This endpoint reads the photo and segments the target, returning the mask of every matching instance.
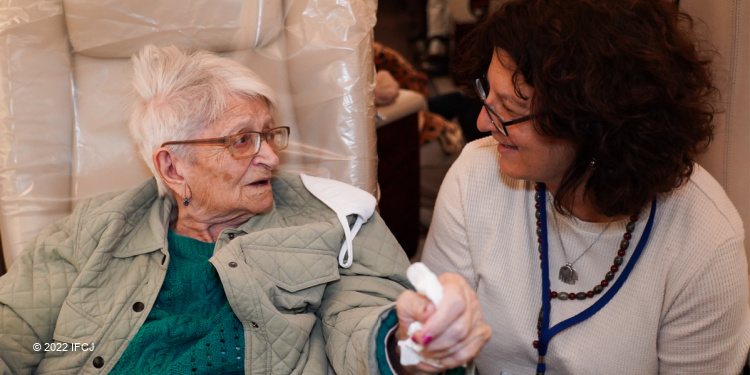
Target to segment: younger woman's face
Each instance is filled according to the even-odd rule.
[[[504,173],[514,178],[545,183],[553,188],[559,185],[565,171],[574,159],[574,149],[570,142],[541,135],[536,131],[533,123],[534,119],[507,127],[508,136],[506,137],[496,130],[490,120],[488,111],[483,108],[477,120],[477,128],[483,132],[491,131],[493,138],[498,142],[497,149],[500,155],[499,161],[500,167]],[[499,48],[493,56],[487,72],[487,80],[489,84],[486,103],[507,122],[528,115],[533,115],[530,110],[535,89],[525,82],[522,76],[518,76],[518,83],[520,91],[526,99],[520,98],[516,93],[512,78],[516,65],[507,52]]]

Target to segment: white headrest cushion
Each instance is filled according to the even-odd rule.
[[[219,0],[185,1],[181,0],[117,0],[111,1],[63,0],[69,37],[74,52],[90,57],[105,58],[127,58],[147,44],[154,44],[158,46],[174,45],[181,48],[202,49],[217,52],[226,52],[260,47],[276,39],[284,27],[282,1],[272,0],[265,1]]]

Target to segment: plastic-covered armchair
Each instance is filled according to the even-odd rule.
[[[0,15],[0,171],[0,231],[5,262],[8,266],[17,258],[24,244],[46,225],[68,214],[77,201],[101,192],[125,189],[150,177],[150,173],[135,151],[126,128],[130,56],[147,43],[210,50],[248,65],[280,94],[278,124],[292,127],[291,145],[281,155],[281,168],[341,180],[375,194],[377,165],[373,94],[372,29],[375,23],[377,0],[202,0],[198,1],[162,0],[155,2],[147,0],[21,0],[6,3]]]

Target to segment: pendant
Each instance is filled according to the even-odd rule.
[[[567,284],[574,285],[578,279],[578,276],[577,272],[570,263],[566,263],[565,265],[560,268],[559,275],[559,280]]]

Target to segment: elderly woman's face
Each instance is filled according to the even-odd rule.
[[[228,148],[222,147],[191,147],[193,163],[187,163],[188,169],[186,180],[191,190],[192,195],[190,203],[192,208],[201,211],[201,216],[212,221],[232,220],[239,217],[247,217],[266,211],[272,206],[273,202],[270,180],[272,172],[277,168],[280,159],[264,140],[257,155],[249,158],[237,159],[232,157]],[[203,131],[195,135],[196,139],[221,137],[249,131],[265,131],[275,127],[265,101],[257,99],[246,99],[232,98],[228,103],[224,118],[205,127]]]
[[[568,142],[543,136],[536,131],[532,120],[512,125],[507,127],[508,138],[497,131],[491,122],[487,110],[483,108],[477,120],[477,128],[483,132],[491,131],[493,138],[499,142],[497,149],[500,154],[499,163],[504,173],[514,178],[546,183],[554,186],[559,184],[564,172],[573,160],[573,146]],[[528,100],[521,99],[516,94],[512,78],[515,64],[505,50],[500,50],[493,57],[487,73],[487,79],[489,86],[486,103],[507,122],[528,115],[533,115],[530,111],[530,103],[534,93],[534,88],[524,82],[520,82],[520,91]]]

